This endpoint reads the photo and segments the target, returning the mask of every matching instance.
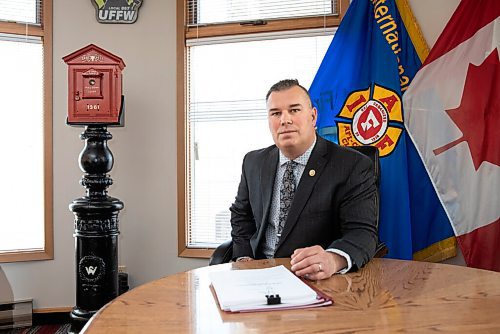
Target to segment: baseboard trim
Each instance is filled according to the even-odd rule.
[[[49,308],[33,309],[33,313],[55,313],[64,312],[68,312],[68,313],[72,311],[73,307],[58,307],[54,308]]]

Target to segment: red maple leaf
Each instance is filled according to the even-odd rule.
[[[433,150],[434,154],[438,155],[451,148],[461,142],[466,141],[469,147],[475,168],[477,171],[482,162],[487,161],[500,167],[500,66],[498,50],[494,49],[481,65],[477,66],[469,63],[464,89],[460,105],[457,109],[445,110],[462,132],[462,137],[439,148]]]

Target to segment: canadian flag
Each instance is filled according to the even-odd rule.
[[[462,0],[404,96],[404,109],[405,125],[422,158],[451,222],[467,265],[472,267],[500,271],[500,83],[499,45],[500,41],[500,0]]]

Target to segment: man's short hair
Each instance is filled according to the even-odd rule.
[[[277,92],[286,90],[296,86],[297,87],[301,88],[306,94],[309,100],[310,104],[311,107],[313,105],[312,104],[310,96],[306,88],[299,84],[298,80],[296,79],[283,79],[285,80],[281,80],[273,85],[271,87],[267,93],[266,96],[266,101],[267,103],[269,97],[272,92]]]

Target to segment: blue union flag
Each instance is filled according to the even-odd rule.
[[[390,258],[437,261],[456,255],[456,245],[453,230],[420,158],[409,137],[404,126],[402,97],[429,51],[405,0],[353,0],[335,35],[310,88],[310,94],[318,111],[318,131],[321,136],[345,146],[372,145],[379,149],[381,160],[379,237],[388,245]]]

